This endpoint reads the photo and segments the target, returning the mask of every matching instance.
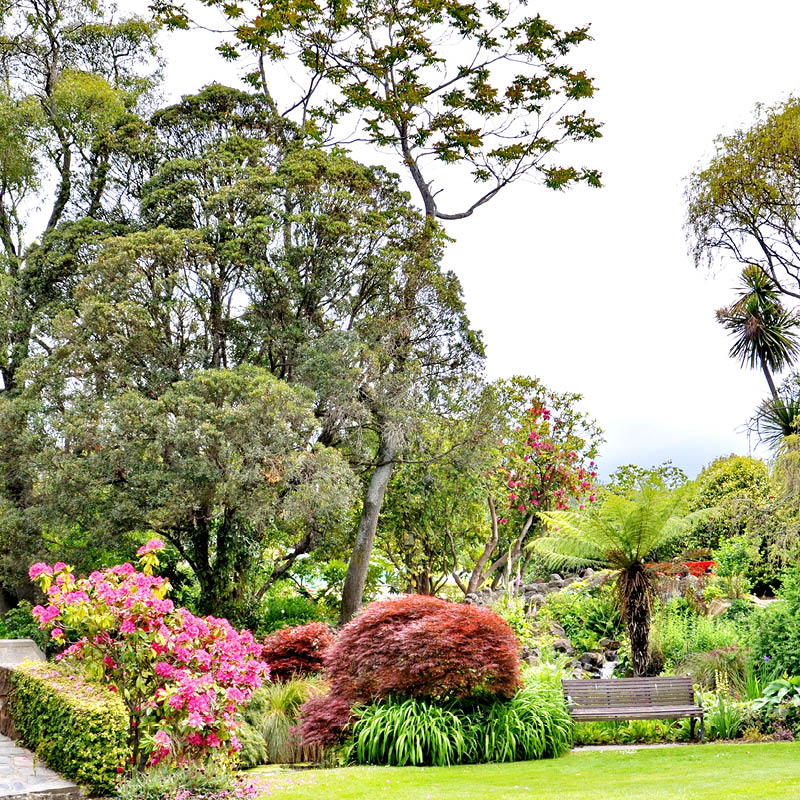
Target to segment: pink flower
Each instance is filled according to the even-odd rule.
[[[29,576],[31,580],[35,580],[42,574],[52,575],[53,573],[52,569],[46,564],[42,562],[39,562],[32,565],[29,569]]]
[[[188,716],[188,723],[190,727],[197,728],[201,728],[205,726],[205,722],[201,714],[195,711],[191,711]]]
[[[171,696],[168,702],[171,707],[179,710],[183,707],[184,703],[184,699],[180,694],[176,694]]]
[[[162,551],[164,548],[164,544],[162,540],[157,538],[153,538],[137,550],[137,555],[140,556],[153,552]]]
[[[63,637],[63,631],[59,628],[56,627],[51,630],[51,637],[56,640],[57,640]]]
[[[63,562],[56,562],[53,566],[53,573],[57,573],[68,569],[68,565]]]
[[[120,627],[121,633],[126,634],[136,633],[136,626],[130,618],[126,618],[123,622]]]
[[[163,749],[168,749],[170,745],[170,740],[169,736],[165,730],[161,729],[155,734],[154,739],[156,743]]]

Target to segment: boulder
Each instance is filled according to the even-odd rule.
[[[603,652],[603,656],[606,662],[613,662],[617,661],[617,656],[618,654],[616,650],[607,650]]]
[[[556,574],[558,573],[554,573],[550,575],[549,580],[550,583],[556,582],[560,582],[563,580],[561,576],[562,575]]]
[[[715,617],[721,615],[730,608],[732,604],[730,600],[720,598],[716,598],[709,603],[707,615],[710,617]]]
[[[593,652],[587,652],[582,654],[579,658],[580,663],[584,666],[585,669],[589,669],[593,668],[598,670],[602,667],[604,659],[601,654]]]
[[[553,647],[557,652],[566,654],[571,656],[574,652],[574,647],[568,638],[557,638],[553,643]]]
[[[37,644],[31,639],[0,639],[0,667],[12,667],[29,660],[40,661],[46,661],[45,656],[39,648]]]
[[[549,628],[549,632],[554,636],[558,638],[566,638],[567,636],[565,629],[557,622],[552,622]]]
[[[599,641],[599,647],[605,650],[618,650],[621,648],[621,644],[619,641],[613,640],[606,638],[604,638]]]

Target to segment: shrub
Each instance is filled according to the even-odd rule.
[[[251,797],[253,792],[245,781],[237,778],[229,772],[207,767],[166,765],[162,764],[143,773],[138,774],[121,784],[116,793],[117,800],[234,800]]]
[[[619,640],[625,636],[624,627],[613,587],[608,584],[590,589],[579,584],[548,595],[543,610],[546,616],[560,624],[573,645],[579,653],[596,649],[600,640],[604,638]]]
[[[750,645],[754,662],[768,662],[777,670],[795,675],[800,674],[800,570],[795,569],[784,575],[781,591],[781,601],[769,605],[763,612],[752,618],[750,625]]]
[[[430,596],[410,595],[376,602],[368,606],[353,620],[345,626],[325,656],[325,664],[333,693],[366,703],[390,695],[401,697],[422,697],[442,700],[462,698],[478,693],[512,697],[520,685],[518,642],[511,628],[493,611],[466,604],[456,604]]]
[[[737,646],[730,646],[701,653],[696,653],[690,656],[683,664],[680,671],[687,672],[693,678],[694,682],[702,687],[713,691],[719,688],[718,683],[723,682],[739,692],[745,691],[747,675],[748,654]]]
[[[120,697],[102,686],[84,681],[81,677],[55,664],[38,662],[23,664],[11,671],[11,689],[9,699],[9,712],[22,741],[53,769],[87,787],[95,794],[109,794],[113,789],[119,773],[128,763],[130,756],[128,741],[128,714]]]
[[[546,686],[535,686],[519,691],[511,700],[458,700],[441,703],[427,699],[385,700],[360,709],[353,730],[352,758],[359,763],[390,765],[422,765],[447,766],[453,764],[518,761],[560,756],[568,750],[571,743],[572,723],[566,708],[562,692]]]
[[[731,620],[701,616],[688,609],[684,601],[677,601],[658,608],[653,615],[650,637],[650,649],[654,657],[661,659],[666,670],[674,670],[694,654],[738,645],[742,638],[742,630]]]
[[[269,664],[271,676],[274,680],[285,681],[297,676],[309,675],[320,672],[323,668],[323,654],[333,641],[333,635],[328,625],[320,622],[313,622],[302,626],[281,629],[262,642],[262,658]]]
[[[258,636],[264,636],[286,627],[294,627],[324,620],[324,609],[317,603],[305,597],[298,596],[288,597],[269,597],[252,615],[252,628]]]
[[[237,712],[268,673],[267,665],[259,659],[261,648],[248,632],[237,633],[225,619],[196,617],[185,609],[177,609],[165,596],[169,584],[152,574],[162,542],[153,540],[139,550],[143,571],[138,573],[130,563],[91,573],[88,579],[75,580],[67,564],[35,564],[30,571],[31,578],[39,581],[49,601],[48,607],[37,606],[33,611],[43,629],[50,629],[54,639],[62,644],[70,639],[74,642],[59,656],[80,662],[91,677],[111,684],[120,694],[131,718],[130,735],[135,767],[156,763],[167,756],[177,761],[230,755],[239,747],[235,734]]]
[[[289,681],[269,684],[256,691],[251,698],[244,713],[245,724],[238,734],[243,746],[239,754],[240,765],[247,768],[270,763],[293,763],[310,760],[319,754],[302,747],[295,727],[301,705],[311,697],[319,694],[324,690],[321,681],[310,679],[294,679]],[[242,730],[246,731],[247,743],[243,739]]]
[[[39,627],[32,613],[32,604],[22,599],[17,606],[8,610],[0,622],[0,638],[7,639],[33,639],[43,652],[51,652],[55,649],[53,640],[43,631]]]
[[[298,735],[303,745],[309,747],[330,747],[342,742],[344,738],[349,725],[353,718],[352,701],[348,698],[331,692],[327,694],[312,697],[303,704],[300,711],[300,721],[297,729]]]

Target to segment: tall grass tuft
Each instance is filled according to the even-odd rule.
[[[408,765],[450,766],[454,764],[517,761],[561,756],[569,749],[572,739],[572,722],[566,708],[560,686],[535,683],[508,700],[466,700],[441,703],[421,699],[387,700],[361,708],[353,730],[352,758],[358,763],[401,766]]]
[[[278,681],[266,684],[254,693],[244,713],[245,724],[249,729],[243,738],[243,745],[240,757],[243,766],[247,768],[268,763],[295,763],[319,759],[315,748],[303,748],[293,730],[297,722],[299,708],[308,698],[323,691],[322,681],[315,678],[297,678],[282,682]]]

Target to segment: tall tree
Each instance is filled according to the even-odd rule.
[[[534,549],[554,565],[577,567],[589,565],[613,570],[621,613],[627,629],[631,650],[634,675],[646,675],[649,659],[649,635],[652,601],[654,593],[653,574],[644,566],[648,556],[683,532],[687,523],[680,515],[681,493],[665,493],[646,489],[632,499],[609,494],[599,507],[586,512],[564,510],[541,513],[549,528],[549,535],[533,542]]]
[[[560,164],[555,157],[561,145],[600,137],[600,126],[582,108],[595,92],[594,84],[584,71],[570,67],[566,60],[574,48],[590,38],[587,25],[562,31],[541,17],[525,15],[524,3],[467,2],[444,0],[423,4],[411,1],[361,0],[346,7],[337,2],[292,2],[277,7],[258,3],[231,4],[223,0],[202,0],[196,5],[219,9],[230,30],[230,37],[219,49],[227,59],[249,56],[257,62],[247,79],[263,93],[274,112],[295,120],[305,133],[320,140],[344,141],[366,139],[375,146],[395,152],[417,188],[427,217],[449,220],[467,217],[508,185],[524,177],[534,177],[555,190],[580,182],[599,187],[601,175],[594,169]],[[430,168],[435,163],[463,166],[475,188],[468,200],[456,208],[443,208]],[[157,0],[150,2],[159,19],[171,27],[188,28],[193,24],[186,4]]]
[[[773,375],[790,365],[800,350],[800,342],[796,331],[798,320],[795,314],[784,308],[780,302],[778,287],[772,279],[760,266],[750,265],[743,270],[739,297],[733,304],[716,312],[718,320],[735,339],[728,355],[739,360],[742,366],[762,369],[774,401],[779,399]]]
[[[93,0],[16,0],[0,3],[0,420],[0,561],[11,569],[3,570],[5,588],[12,588],[21,553],[42,549],[41,533],[28,515],[35,476],[26,471],[26,455],[36,438],[36,425],[31,422],[32,400],[24,398],[23,370],[30,356],[47,353],[52,346],[44,332],[52,315],[69,302],[95,241],[128,222],[138,157],[147,147],[139,114],[158,80],[160,66],[155,42],[156,24],[138,17],[117,17],[104,3]]]
[[[800,99],[791,98],[772,107],[759,106],[753,125],[717,139],[716,151],[710,162],[691,176],[687,189],[687,229],[696,263],[725,263],[729,260],[744,265],[756,265],[771,278],[780,293],[793,298],[800,298],[800,230],[798,212],[800,205]]]

